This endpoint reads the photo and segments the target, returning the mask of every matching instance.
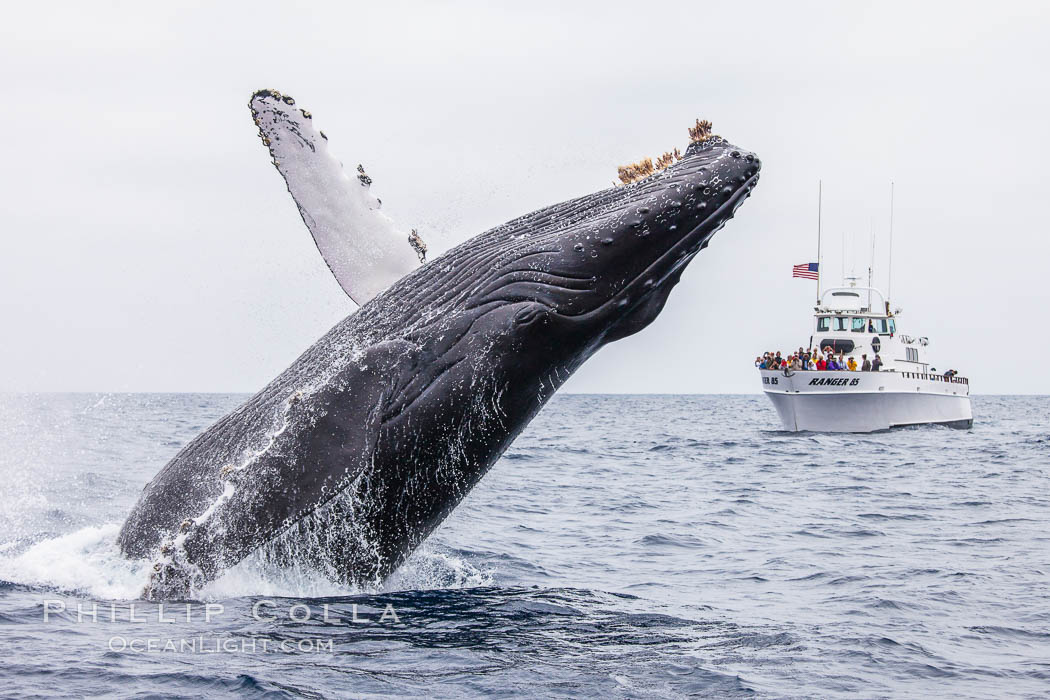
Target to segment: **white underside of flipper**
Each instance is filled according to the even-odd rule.
[[[329,153],[327,138],[313,127],[310,113],[295,107],[293,98],[265,89],[252,95],[250,106],[264,143],[267,147],[323,257],[343,290],[361,306],[422,263],[426,247],[415,233],[398,229],[392,221],[380,211],[380,201],[370,193],[371,180],[358,165],[358,173],[348,176],[339,161]]]

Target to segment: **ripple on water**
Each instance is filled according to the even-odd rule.
[[[970,432],[920,427],[865,436],[782,433],[764,397],[556,397],[458,509],[380,590],[345,589],[313,575],[249,559],[212,584],[192,610],[220,602],[226,611],[219,623],[174,622],[164,632],[179,637],[214,634],[229,639],[277,638],[331,640],[333,653],[131,655],[106,650],[110,636],[148,633],[156,624],[121,621],[94,626],[76,622],[76,604],[111,604],[125,617],[133,602],[151,616],[157,605],[137,601],[149,564],[124,561],[114,547],[116,529],[143,486],[176,449],[244,399],[238,396],[136,396],[116,394],[2,398],[0,404],[0,474],[7,490],[0,504],[0,630],[5,640],[5,693],[43,696],[59,688],[85,695],[244,694],[277,697],[506,695],[628,697],[1039,697],[1050,679],[1050,593],[1042,560],[1050,511],[1046,397],[976,397],[980,420]],[[261,601],[308,607],[310,621],[253,619],[252,607]],[[71,608],[44,624],[41,618],[43,598],[61,599]],[[376,621],[389,605],[400,615],[396,624],[346,622],[355,613]],[[320,620],[325,605],[335,621]]]

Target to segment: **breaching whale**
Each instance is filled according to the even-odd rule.
[[[620,169],[624,184],[541,209],[476,236],[410,272],[337,324],[264,389],[185,446],[147,485],[119,534],[120,549],[130,557],[157,557],[146,596],[156,598],[185,597],[260,547],[284,560],[308,564],[334,580],[365,585],[382,582],[458,504],[568,377],[604,344],[640,331],[655,319],[686,266],[745,201],[759,177],[760,160],[710,132],[707,124],[698,121],[686,152]]]

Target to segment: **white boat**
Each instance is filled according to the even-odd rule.
[[[760,369],[762,387],[776,409],[786,431],[868,432],[900,426],[924,424],[941,424],[967,429],[973,424],[968,379],[951,373],[938,373],[930,364],[927,353],[929,339],[903,334],[899,326],[899,309],[895,314],[881,293],[876,288],[849,286],[825,290],[816,307],[809,347],[820,350],[829,347],[854,357],[859,366],[865,353],[871,362],[877,354],[883,363],[879,371],[829,371]]]

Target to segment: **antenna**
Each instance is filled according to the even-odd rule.
[[[888,269],[887,292],[887,307],[891,298],[892,272],[892,254],[893,232],[894,195],[894,182],[891,181],[890,205],[889,218],[889,248]]]
[[[847,274],[846,261],[846,233],[844,230],[842,233],[842,272],[843,284],[845,284]]]
[[[821,271],[822,273],[821,254],[821,242],[822,220],[822,181],[818,179],[818,230],[817,253],[817,305],[820,305]]]
[[[874,222],[871,218],[870,223],[871,253],[869,258],[868,277],[868,309],[871,310],[871,289],[873,281],[873,272],[875,252],[875,237]]]

